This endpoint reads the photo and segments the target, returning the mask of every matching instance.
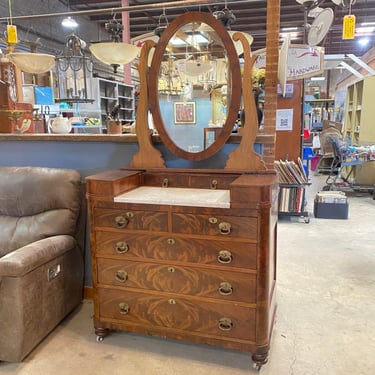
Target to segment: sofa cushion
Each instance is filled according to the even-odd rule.
[[[81,202],[81,179],[79,174],[76,170],[64,169],[29,167],[0,167],[0,257],[16,249],[38,240],[56,235],[74,235],[76,228]]]

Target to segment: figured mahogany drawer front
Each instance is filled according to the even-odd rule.
[[[256,244],[252,243],[218,240],[195,239],[178,236],[140,235],[136,233],[120,233],[100,231],[96,231],[96,252],[98,256],[111,256],[115,255],[120,256],[126,259],[130,257],[144,258],[148,258],[160,260],[186,262],[203,264],[218,265],[230,267],[237,267],[249,269],[256,269]]]
[[[172,216],[172,224],[173,232],[177,233],[194,234],[198,234],[214,236],[223,236],[237,238],[246,238],[257,239],[257,219],[253,217],[225,216],[213,215],[205,215],[173,213]]]
[[[154,290],[166,292],[197,296],[252,303],[256,303],[256,273],[251,273],[233,272],[229,271],[200,269],[192,267],[171,266],[148,263],[128,261],[122,261],[102,258],[98,258],[98,284],[113,285],[148,290]]]
[[[154,231],[168,231],[168,215],[166,212],[133,210],[123,210],[100,208],[95,208],[94,217],[95,225],[101,227],[107,227],[121,229],[143,230]]]
[[[115,319],[124,323],[141,325],[145,327],[164,327],[193,332],[203,335],[210,335],[254,341],[255,337],[255,308],[225,303],[217,303],[213,301],[192,300],[188,298],[179,296],[160,296],[151,294],[99,288],[100,319]]]

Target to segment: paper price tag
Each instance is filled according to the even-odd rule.
[[[10,44],[16,44],[18,43],[17,36],[17,29],[15,25],[7,25],[7,43]]]
[[[343,30],[342,39],[354,39],[355,33],[355,15],[345,15],[343,19]]]

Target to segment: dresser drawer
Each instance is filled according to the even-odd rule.
[[[172,228],[174,233],[195,234],[199,234],[213,236],[240,238],[256,239],[258,234],[257,222],[257,218],[253,217],[232,216],[216,215],[206,215],[183,213],[172,213]]]
[[[155,231],[168,231],[168,214],[165,212],[136,210],[125,210],[101,208],[94,208],[94,216],[95,226],[100,227],[106,227],[120,229],[142,230]]]
[[[124,233],[100,231],[96,231],[95,235],[96,241],[96,254],[99,256],[117,256],[125,259],[130,257],[145,258],[150,258],[160,260],[184,262],[215,265],[219,265],[227,267],[236,267],[250,269],[256,269],[256,244],[229,240],[212,240],[189,238],[173,235],[169,236],[151,235],[140,235],[137,233]]]
[[[228,303],[218,303],[214,301],[205,301],[172,295],[160,296],[149,293],[142,293],[99,288],[98,292],[99,296],[100,318],[105,319],[117,320],[119,323],[139,325],[143,327],[154,327],[175,329],[202,335],[212,335],[225,338],[234,338],[251,341],[255,341],[255,308]]]
[[[149,263],[126,261],[121,261],[110,259],[98,258],[97,262],[98,272],[98,284],[113,285],[148,290],[154,290],[166,292],[212,298],[250,303],[256,303],[256,273],[231,272],[229,271],[201,269],[192,267],[172,266]]]

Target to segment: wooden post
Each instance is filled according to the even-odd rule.
[[[270,144],[264,145],[264,160],[268,168],[274,169],[274,165],[276,133],[276,120],[277,98],[278,70],[279,40],[280,18],[280,0],[267,0],[267,19],[266,42],[266,72],[265,95],[264,120],[264,126],[263,133],[269,135],[274,135],[274,142]]]

